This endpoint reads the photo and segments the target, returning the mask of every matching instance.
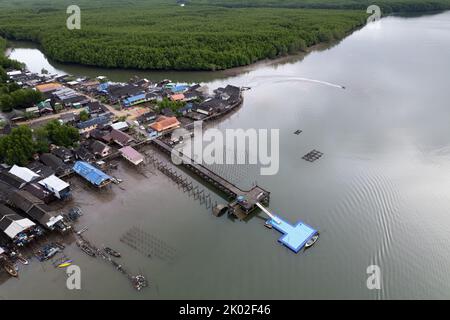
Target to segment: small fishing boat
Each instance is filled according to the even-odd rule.
[[[64,268],[70,266],[72,264],[72,260],[67,260],[61,263],[56,267],[60,268]]]
[[[58,265],[66,261],[67,259],[68,261],[68,257],[67,256],[63,256],[63,257],[53,260],[52,259],[52,264],[55,268],[59,266]]]
[[[268,223],[270,222],[265,222],[264,226],[269,229],[272,229],[273,228],[272,224]]]
[[[41,250],[39,250],[34,253],[40,262],[41,260],[41,262],[49,259],[55,255],[59,252],[60,252],[60,249],[52,246],[50,245],[46,245],[48,246],[44,246]]]
[[[20,255],[18,255],[17,258],[18,261],[24,265],[28,265],[29,263],[29,261],[22,256]]]
[[[83,245],[80,247],[82,251],[86,253],[86,254],[90,256],[95,257],[96,255],[95,251],[94,251],[89,247],[85,245]]]
[[[136,275],[138,276],[133,276],[131,279],[132,283],[134,288],[139,291],[143,288],[147,287],[148,285],[146,278],[142,275]]]
[[[109,247],[104,247],[104,251],[108,254],[114,257],[120,258],[121,256],[121,254],[113,249]]]
[[[4,270],[10,275],[14,277],[18,277],[18,273],[15,266],[9,263],[5,263],[3,266]]]
[[[81,241],[77,241],[77,246],[85,253],[90,256],[95,257],[96,255],[95,251],[88,245],[86,243]]]
[[[87,226],[85,227],[75,233],[78,235],[80,235],[89,229],[88,228]]]
[[[61,244],[63,243],[57,242],[52,243],[58,248],[62,250],[65,249],[65,245]]]
[[[309,239],[306,243],[305,245],[305,249],[307,249],[311,247],[315,244],[319,237],[319,234],[317,233]]]

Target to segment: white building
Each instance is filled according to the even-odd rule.
[[[9,170],[9,174],[10,173],[23,180],[28,183],[38,178],[40,176],[31,170],[25,167],[22,167],[15,165]]]
[[[40,181],[39,180],[39,184],[40,184],[50,191],[54,193],[57,198],[62,199],[67,197],[70,193],[70,185],[64,181],[54,175],[52,175],[47,178]]]

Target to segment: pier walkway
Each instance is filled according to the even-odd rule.
[[[229,205],[230,209],[234,210],[235,215],[242,219],[257,207],[257,203],[268,203],[270,199],[270,192],[258,186],[255,186],[249,190],[242,190],[234,184],[213,172],[202,165],[196,162],[186,155],[178,151],[174,151],[181,160],[183,165],[201,178],[229,196],[233,200]],[[174,148],[159,139],[153,139],[151,142],[164,152],[171,155]]]

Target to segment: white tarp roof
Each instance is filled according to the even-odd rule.
[[[128,126],[127,122],[124,121],[122,122],[113,123],[111,126],[111,127],[116,130],[122,130],[128,128]]]
[[[22,74],[22,71],[18,70],[14,70],[6,73],[8,74],[6,75],[10,76],[14,76]]]
[[[45,224],[50,228],[58,222],[63,220],[63,217],[60,215],[59,215],[55,217],[51,217],[49,221]]]
[[[36,225],[30,220],[25,218],[23,219],[14,221],[8,226],[4,232],[12,239],[16,237],[17,235],[18,234]]]
[[[36,173],[29,169],[25,167],[22,167],[15,165],[8,171],[12,174],[18,177],[27,182],[30,182],[35,179],[40,177]]]
[[[0,255],[4,253],[5,253],[5,251],[1,246],[0,248]]]
[[[61,179],[55,176],[56,175],[52,175],[47,178],[40,181],[39,182],[41,185],[49,189],[51,190],[49,191],[58,191],[58,192],[63,190],[70,186],[70,185]]]

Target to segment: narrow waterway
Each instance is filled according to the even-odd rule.
[[[125,180],[122,188],[99,194],[79,186],[75,191],[75,202],[86,210],[79,226],[88,225],[87,237],[100,245],[107,244],[123,253],[123,263],[136,272],[141,271],[149,277],[152,287],[136,293],[123,277],[106,264],[83,255],[74,245],[66,250],[82,271],[82,291],[66,290],[64,271],[34,261],[20,270],[20,278],[5,280],[0,287],[0,298],[261,298],[274,299],[343,298],[450,298],[450,257],[447,253],[450,245],[450,107],[450,59],[450,12],[419,17],[387,17],[356,32],[329,49],[307,55],[304,59],[273,65],[261,65],[232,77],[222,73],[195,73],[118,71],[57,64],[47,60],[37,47],[15,42],[11,57],[25,62],[31,71],[65,72],[77,75],[106,75],[115,80],[128,80],[134,73],[152,79],[170,78],[177,81],[200,81],[213,88],[226,84],[252,86],[241,109],[219,124],[218,128],[280,128],[280,171],[274,176],[260,176],[254,168],[244,166],[221,169],[243,186],[255,181],[272,192],[270,208],[292,222],[301,220],[321,230],[321,238],[313,249],[296,255],[277,243],[279,233],[264,228],[262,219],[255,218],[245,223],[217,217],[182,193],[165,176],[153,175],[146,178],[122,165],[121,175]],[[176,258],[171,262],[147,257],[120,242],[119,237],[135,225],[176,250]],[[381,268],[382,290],[368,290],[366,268],[374,263]],[[313,164],[300,159],[313,149],[320,150],[325,155]],[[299,136],[292,133],[298,129],[303,131]]]

